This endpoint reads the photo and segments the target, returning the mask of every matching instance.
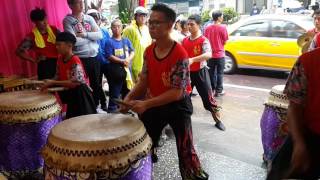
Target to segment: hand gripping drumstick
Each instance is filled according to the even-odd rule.
[[[112,100],[119,105],[121,105],[125,106],[130,109],[132,108],[132,105],[129,104],[120,99],[114,98]]]

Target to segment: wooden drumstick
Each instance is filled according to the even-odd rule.
[[[114,98],[112,100],[119,105],[121,105],[126,106],[126,107],[131,109],[132,107],[133,106],[129,104],[120,99]]]

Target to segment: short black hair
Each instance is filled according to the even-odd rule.
[[[318,10],[315,10],[312,16],[313,17],[317,16],[315,15],[320,15],[320,9],[316,9]]]
[[[32,22],[41,21],[43,21],[46,17],[47,16],[45,11],[44,9],[36,8],[30,12],[30,18]]]
[[[75,0],[67,0],[67,2],[69,6],[74,4]]]
[[[184,20],[180,20],[180,23],[181,27],[185,27],[183,26],[187,25],[187,20],[183,19]]]
[[[63,42],[72,43],[70,44],[75,45],[76,41],[76,37],[72,34],[68,32],[62,32],[58,34],[56,38],[56,41],[59,42]]]
[[[194,20],[199,26],[201,23],[201,16],[197,14],[195,14],[190,16],[189,15],[188,20]]]
[[[213,21],[217,21],[219,17],[221,17],[223,15],[221,11],[217,10],[218,11],[213,11],[212,13],[212,17]]]
[[[153,5],[151,9],[152,11],[156,11],[164,13],[167,19],[168,20],[173,23],[174,23],[176,19],[176,15],[175,11],[168,6],[162,3],[157,3]]]

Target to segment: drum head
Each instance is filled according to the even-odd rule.
[[[7,123],[20,123],[37,122],[41,120],[48,119],[55,116],[61,112],[61,108],[56,99],[53,95],[46,93],[41,93],[40,91],[32,90],[26,91],[19,91],[3,93],[0,94],[0,123],[4,122]]]
[[[287,96],[284,93],[283,95],[283,91],[285,87],[285,85],[277,85],[271,88],[270,94],[268,98],[268,99],[265,104],[267,105],[281,108],[286,109],[288,108],[289,101]]]
[[[47,165],[68,171],[84,172],[115,169],[124,167],[132,162],[142,158],[148,154],[151,147],[151,140],[147,134],[143,124],[140,120],[133,117],[119,114],[115,114],[111,115],[107,114],[92,114],[88,115],[75,117],[64,121],[60,123],[52,129],[48,139],[48,143],[44,148],[42,154]]]

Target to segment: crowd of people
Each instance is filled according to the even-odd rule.
[[[62,103],[67,105],[66,118],[96,113],[102,110],[108,113],[126,113],[129,109],[138,114],[153,142],[152,155],[153,162],[157,161],[156,150],[163,128],[168,125],[172,128],[176,137],[180,168],[183,179],[208,179],[208,175],[201,167],[200,162],[193,146],[191,119],[193,109],[191,101],[191,93],[194,85],[202,99],[204,108],[210,112],[217,128],[224,131],[225,127],[221,120],[220,109],[221,109],[214,97],[223,95],[222,79],[224,56],[223,46],[228,38],[226,27],[221,24],[223,17],[221,12],[215,12],[213,17],[214,23],[208,27],[203,36],[201,29],[201,16],[195,15],[176,21],[176,12],[164,4],[155,4],[151,9],[151,13],[143,7],[137,7],[134,11],[134,21],[124,29],[121,20],[116,19],[111,22],[111,35],[106,28],[101,27],[101,14],[96,10],[91,9],[85,15],[82,0],[66,0],[72,12],[63,19],[63,32],[48,24],[46,13],[43,9],[37,8],[31,11],[30,16],[31,20],[35,25],[31,32],[24,38],[15,52],[22,59],[38,64],[38,80],[44,80],[43,91],[50,87],[61,86],[66,90],[59,92],[59,97]],[[102,82],[103,76],[107,79],[109,89],[107,102]],[[119,105],[119,99],[123,99],[123,105]],[[208,64],[211,70],[208,70],[207,61],[213,62]],[[35,56],[30,55],[30,51],[34,52]]]

